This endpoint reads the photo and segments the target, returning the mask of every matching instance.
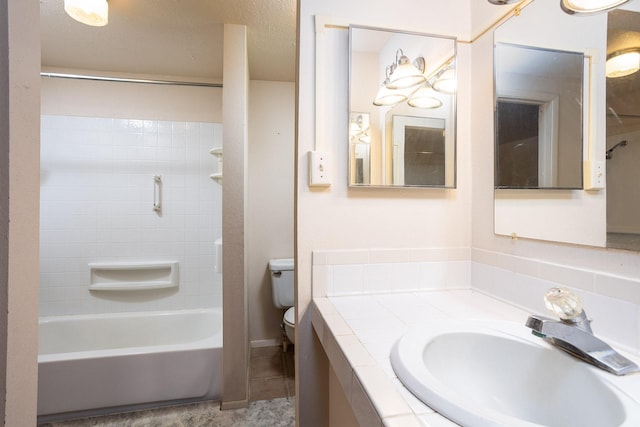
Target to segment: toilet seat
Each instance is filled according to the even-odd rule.
[[[291,308],[287,309],[284,315],[283,319],[284,323],[292,327],[295,327],[295,307],[289,307]]]

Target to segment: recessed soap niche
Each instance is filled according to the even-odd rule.
[[[177,287],[179,286],[179,265],[178,261],[152,261],[150,262],[137,262],[115,263],[102,262],[98,263],[89,263],[90,281],[89,289],[93,291],[124,291],[147,290]]]

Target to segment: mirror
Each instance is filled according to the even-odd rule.
[[[456,44],[453,38],[365,27],[351,26],[349,30],[350,56],[349,102],[350,106],[349,131],[349,187],[424,187],[455,188],[456,182],[455,166],[456,58]]]
[[[584,57],[581,53],[499,43],[495,47],[495,176],[495,188],[539,189],[544,188],[577,189],[582,188],[582,150],[583,144],[582,131],[583,79]]]
[[[606,78],[606,98],[607,102],[605,159],[606,165],[606,176],[607,246],[613,248],[640,251],[640,193],[638,189],[638,165],[640,165],[640,74],[636,66],[624,67],[626,71],[614,71],[608,63],[607,74],[612,76]],[[635,2],[627,7],[635,10],[615,10],[608,13],[607,48],[607,57],[621,59],[621,53],[630,52],[638,57],[640,46],[640,5]]]
[[[516,61],[525,61],[528,65],[521,71],[530,73],[520,82],[527,91],[542,93],[532,106],[519,104],[506,114],[525,115],[537,113],[540,123],[530,120],[532,131],[538,131],[538,141],[557,139],[557,151],[554,145],[528,148],[539,157],[528,174],[534,182],[522,181],[512,186],[501,184],[494,192],[494,232],[499,235],[601,247],[606,245],[606,191],[602,172],[605,166],[605,73],[607,13],[577,16],[564,13],[555,0],[536,0],[529,2],[523,2],[516,12],[494,30],[495,67],[505,62],[498,51],[504,45],[517,47],[516,51],[525,55]],[[501,83],[513,83],[508,77],[500,77],[496,72],[496,100],[500,98]],[[560,59],[567,51],[574,58],[583,56],[581,66]],[[565,88],[548,81],[559,79],[570,88],[581,87],[565,97]],[[548,99],[550,94],[558,94],[557,109]],[[538,70],[546,66],[547,74],[540,78]],[[551,114],[538,106],[549,103]],[[581,76],[579,80],[571,79],[576,70]],[[566,171],[573,176],[567,181],[564,177]],[[565,149],[570,153],[571,159],[565,159]],[[545,166],[551,173],[545,172],[538,164]],[[575,144],[565,145],[565,141],[571,141]],[[567,67],[575,71],[564,71]]]

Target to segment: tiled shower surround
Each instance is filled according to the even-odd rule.
[[[216,273],[214,241],[221,236],[221,184],[208,177],[219,170],[217,159],[208,152],[213,148],[222,146],[222,124],[208,123],[59,116],[42,116],[41,138],[40,315],[53,315],[194,308],[221,306],[221,275]],[[125,292],[89,291],[89,262],[140,262],[178,260],[180,281],[178,288]],[[162,211],[157,213],[154,209],[154,175],[160,175],[162,182]]]

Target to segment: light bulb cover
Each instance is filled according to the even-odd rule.
[[[432,88],[427,85],[420,88],[412,94],[407,102],[411,107],[425,109],[431,109],[438,108],[443,105],[442,101],[435,96],[436,95]]]
[[[433,89],[439,92],[448,94],[452,94],[456,92],[457,86],[457,81],[456,76],[455,69],[451,67],[445,69],[437,74],[435,79],[432,84]]]
[[[426,81],[424,74],[425,62],[423,57],[417,57],[413,64],[408,57],[404,53],[400,48],[396,55],[396,63],[391,67],[391,71],[387,85],[388,89],[403,89],[419,85]]]
[[[403,93],[396,90],[390,89],[383,83],[378,92],[373,103],[374,105],[379,106],[391,106],[407,100],[407,96]]]
[[[94,26],[105,26],[108,22],[108,5],[107,0],[64,0],[64,10],[69,16],[78,21],[87,25]]]
[[[568,14],[589,14],[603,12],[617,7],[629,1],[630,0],[560,0],[561,9]]]
[[[632,48],[618,51],[609,56],[606,62],[606,76],[609,78],[617,78],[630,75],[640,70],[640,48]]]

